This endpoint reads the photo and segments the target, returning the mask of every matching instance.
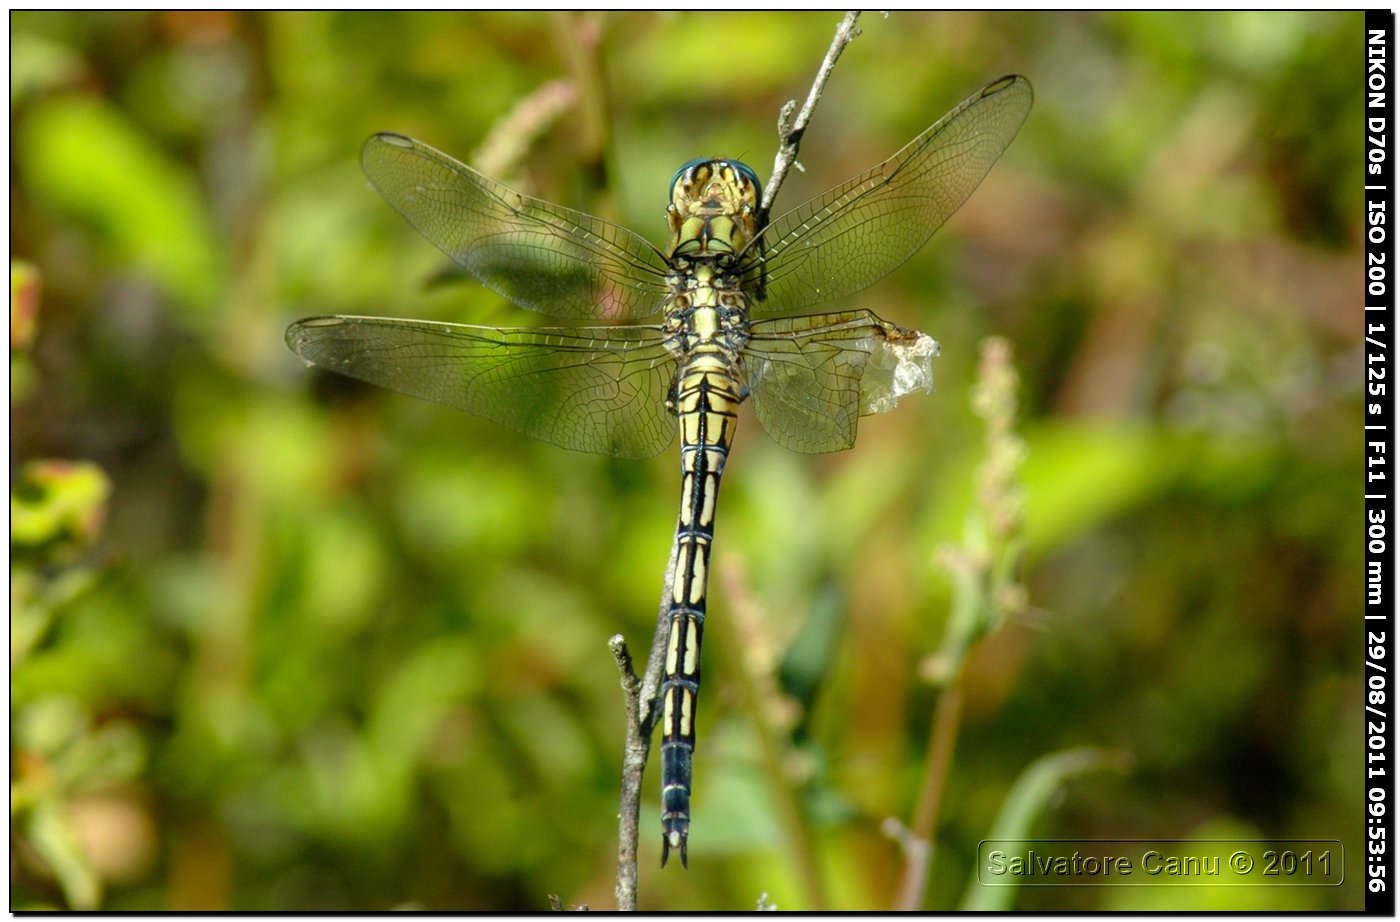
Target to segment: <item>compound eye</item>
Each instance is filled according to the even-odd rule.
[[[694,171],[696,167],[709,161],[702,157],[693,159],[682,165],[673,178],[671,184],[673,187],[684,178],[687,183],[693,182],[694,178]]]

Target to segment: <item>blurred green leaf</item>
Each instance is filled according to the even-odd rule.
[[[37,102],[17,133],[16,161],[27,190],[42,204],[79,220],[96,236],[116,263],[130,262],[163,284],[183,309],[208,310],[224,283],[224,268],[197,177],[115,107],[94,97],[63,96]]]
[[[1071,779],[1078,775],[1097,770],[1125,770],[1127,762],[1125,754],[1099,749],[1074,749],[1042,756],[1024,770],[1006,796],[987,839],[1016,840],[1031,837],[1034,826],[1051,801]],[[975,868],[959,908],[966,911],[1008,911],[1013,908],[1017,887],[991,887],[980,884]]]
[[[34,807],[23,826],[26,838],[47,864],[62,888],[69,909],[80,911],[91,911],[97,908],[101,900],[102,890],[100,881],[88,862],[70,818],[57,803],[46,801]]]
[[[12,110],[23,101],[46,90],[71,81],[82,74],[82,60],[69,48],[60,43],[18,28],[12,36],[10,51],[10,89]]]
[[[12,490],[10,499],[11,539],[15,545],[31,550],[69,551],[84,547],[95,539],[102,526],[111,485],[105,473],[95,464],[61,461],[42,461],[25,464]]]
[[[1022,475],[1025,486],[1027,538],[1032,551],[1059,545],[1141,502],[1177,472],[1167,442],[1146,427],[1061,423],[1051,427],[1026,427],[1026,459]]]

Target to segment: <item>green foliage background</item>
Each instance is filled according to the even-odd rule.
[[[661,242],[666,182],[685,159],[722,153],[769,172],[779,105],[805,93],[838,19],[837,14],[164,13],[11,13],[11,255],[33,265],[41,291],[34,344],[12,351],[12,516],[36,531],[12,536],[12,905],[120,909],[544,909],[548,896],[611,907],[623,711],[608,636],[647,647],[677,503],[676,457],[633,463],[569,453],[444,409],[322,377],[285,350],[281,331],[300,315],[335,312],[519,324],[521,313],[473,283],[429,285],[444,261],[366,186],[356,154],[370,132],[396,129],[467,160],[503,117],[549,80],[572,80],[577,96],[500,177],[518,189],[616,219]],[[725,484],[716,555],[746,586],[758,626],[740,636],[725,581],[712,587],[690,868],[659,870],[654,761],[643,808],[642,908],[746,909],[765,891],[781,909],[814,908],[798,876],[738,680],[746,649],[783,665],[799,791],[830,906],[889,907],[904,857],[880,824],[912,813],[937,693],[924,678],[953,600],[936,549],[964,538],[982,437],[968,403],[982,338],[1011,339],[1023,386],[1026,609],[973,651],[925,906],[956,907],[1001,802],[1027,764],[1066,747],[1099,746],[1125,757],[1126,769],[1071,777],[1029,831],[1058,838],[1270,836],[1343,840],[1348,881],[1341,888],[1032,889],[1014,897],[1021,908],[1341,909],[1361,906],[1361,128],[1362,22],[1360,13],[866,14],[822,102],[778,211],[877,162],[989,79],[1019,71],[1035,83],[1037,106],[1006,157],[933,243],[889,279],[850,301],[939,338],[938,392],[865,421],[855,450],[816,458],[785,453],[746,414]],[[38,458],[93,462],[76,470],[13,470]]]

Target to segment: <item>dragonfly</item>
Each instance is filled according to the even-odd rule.
[[[372,185],[418,232],[487,287],[522,308],[570,322],[560,326],[493,327],[381,317],[319,316],[294,322],[285,335],[290,348],[309,363],[392,390],[457,408],[566,449],[624,457],[653,457],[680,435],[681,501],[674,546],[676,562],[667,595],[665,662],[654,710],[662,730],[662,867],[673,849],[686,865],[702,636],[719,485],[735,434],[739,405],[749,399],[761,427],[778,443],[801,453],[831,452],[852,447],[860,417],[889,410],[908,392],[932,390],[932,360],[939,346],[930,336],[889,323],[866,308],[800,315],[803,309],[855,293],[901,266],[962,205],[1014,138],[1033,104],[1028,80],[1012,74],[982,87],[884,162],[771,220],[761,209],[758,174],[738,159],[700,158],[684,164],[673,177],[666,213],[670,239],[664,250],[617,224],[516,192],[423,143],[395,133],[375,133],[362,148],[361,164]]]

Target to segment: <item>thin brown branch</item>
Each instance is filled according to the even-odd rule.
[[[920,786],[914,820],[904,839],[905,863],[894,908],[898,911],[917,912],[922,906],[934,849],[934,837],[961,716],[961,683],[956,681],[942,691],[930,731],[929,752]]]
[[[669,606],[679,555],[679,533],[673,540],[670,556],[663,580],[663,585],[656,626],[646,668],[642,676],[641,693],[642,719],[646,732],[650,734],[654,721],[652,710],[656,702],[662,676],[666,647],[669,636]]]
[[[619,807],[618,866],[615,893],[619,911],[635,911],[638,870],[638,851],[641,790],[650,751],[651,737],[655,722],[653,708],[661,676],[668,625],[668,602],[678,558],[678,543],[674,539],[666,572],[656,629],[644,674],[639,678],[635,673],[631,656],[621,635],[616,635],[608,642],[620,672],[625,698],[627,726],[624,748]]]
[[[849,43],[861,33],[856,24],[860,11],[848,11],[838,26],[835,35],[803,105],[795,120],[790,121],[795,102],[790,100],[780,111],[778,126],[779,138],[779,149],[774,162],[773,171],[765,188],[759,212],[765,222],[787,173],[796,162],[802,138],[839,57]]]
[[[636,907],[637,857],[640,788],[649,746],[641,731],[639,695],[641,683],[634,670],[631,654],[622,635],[614,635],[608,642],[619,671],[624,694],[627,725],[622,774],[622,794],[619,812],[618,873],[615,890],[619,910],[633,911]]]

